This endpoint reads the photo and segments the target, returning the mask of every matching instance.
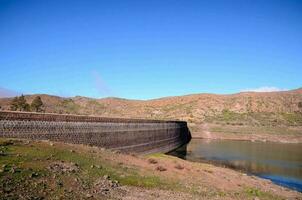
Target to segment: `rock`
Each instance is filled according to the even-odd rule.
[[[4,152],[5,151],[0,151],[0,156],[6,156],[8,154]]]
[[[109,180],[110,178],[110,176],[108,175],[104,175],[103,178]]]
[[[36,172],[32,172],[29,176],[31,178],[38,177],[40,175]]]
[[[13,175],[15,172],[16,172],[14,167],[12,167],[10,171]]]
[[[74,173],[78,171],[79,171],[79,166],[78,168],[77,164],[70,162],[71,163],[66,162],[66,163],[62,161],[58,161],[51,164],[51,165],[46,168],[53,172],[62,173]]]
[[[119,150],[115,150],[111,152],[114,154],[120,154],[122,152]]]
[[[62,185],[64,184],[60,181],[57,181],[57,185],[60,187],[64,186]]]
[[[137,154],[133,153],[129,154],[133,157],[137,157]]]
[[[115,180],[114,181],[110,181],[110,187],[113,188],[117,188],[119,186],[119,182]]]
[[[175,166],[175,168],[181,170],[185,168],[181,165],[179,164],[178,164]]]
[[[87,199],[88,198],[92,198],[93,196],[94,195],[87,193],[89,194],[86,194]]]
[[[103,195],[108,195],[114,190],[122,191],[122,190],[119,186],[119,182],[116,180],[109,180],[109,176],[108,175],[104,175],[104,177],[97,180],[94,184],[93,189],[92,187],[94,193],[101,193]]]

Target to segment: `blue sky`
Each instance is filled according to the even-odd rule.
[[[266,87],[267,90],[292,89],[302,87],[302,1],[231,0],[192,1],[188,0],[129,1],[125,0],[72,1],[64,0],[39,1],[23,0],[0,0],[0,89],[28,93],[44,93],[65,96],[73,96],[78,95],[98,98],[112,96],[135,99],[146,99],[195,93],[232,93]]]

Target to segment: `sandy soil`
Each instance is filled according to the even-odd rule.
[[[271,181],[248,175],[235,170],[204,163],[197,163],[191,162],[163,154],[142,155],[128,154],[123,154],[117,151],[111,151],[102,148],[45,141],[20,141],[22,142],[3,143],[2,149],[11,148],[12,151],[19,148],[24,149],[25,152],[12,153],[3,155],[10,164],[6,164],[1,171],[0,181],[5,188],[0,188],[0,199],[6,199],[1,197],[1,194],[15,195],[8,193],[16,188],[7,188],[7,181],[11,181],[13,181],[10,177],[19,177],[22,171],[26,172],[28,165],[33,169],[36,164],[44,169],[51,172],[51,176],[42,176],[42,170],[38,173],[30,173],[30,177],[23,177],[26,183],[24,186],[24,181],[17,182],[15,187],[19,188],[18,192],[22,195],[30,196],[30,192],[37,192],[35,187],[43,183],[51,186],[49,189],[41,188],[41,192],[46,192],[45,197],[50,194],[56,195],[57,192],[64,196],[59,199],[74,199],[74,195],[78,195],[78,199],[113,199],[138,200],[143,199],[148,200],[159,199],[176,200],[199,199],[249,199],[253,200],[262,199],[302,199],[302,193],[297,192],[274,184]],[[144,179],[144,185],[134,184],[129,182],[119,183],[116,179],[130,175],[135,176],[132,180],[137,181]],[[94,182],[90,183],[84,181],[86,176]],[[151,187],[147,186],[148,181],[156,184]],[[16,162],[24,157],[24,164]],[[109,176],[96,172],[101,171],[108,173]],[[7,171],[6,170],[8,166],[16,166]],[[155,181],[151,179],[145,179],[145,177],[154,177]],[[5,176],[8,180],[1,180]],[[21,172],[15,171],[22,168]],[[93,173],[93,179],[89,174]],[[106,170],[106,167],[112,166]],[[57,182],[60,180],[64,182]]]
[[[226,194],[232,194],[239,193],[247,188],[255,188],[268,193],[277,195],[287,199],[302,199],[302,194],[298,192],[290,190],[286,188],[275,185],[271,181],[259,178],[255,176],[250,176],[234,170],[222,167],[218,167],[210,164],[200,163],[194,163],[171,156],[163,155],[157,155],[145,157],[120,154],[116,154],[107,158],[111,160],[119,162],[126,165],[131,165],[138,168],[142,174],[149,174],[150,172],[155,175],[180,182],[187,187],[188,191],[193,189],[201,194],[205,194],[204,198],[200,196],[196,197],[196,196],[181,192],[174,192],[162,190],[141,190],[137,188],[133,190],[133,188],[128,191],[127,195],[129,195],[126,199],[139,199],[144,196],[147,199],[154,199],[157,195],[161,199],[206,199],[210,198],[208,194],[212,192],[214,195],[209,199],[233,199],[235,196],[229,196]],[[161,171],[156,170],[158,166],[162,166],[167,170]],[[152,164],[149,160],[150,158],[156,160],[156,163]],[[218,191],[226,196],[216,195],[217,191]]]
[[[235,140],[257,141],[261,141],[265,142],[268,141],[272,142],[289,143],[302,143],[302,131],[301,129],[301,134],[297,135],[298,134],[272,134],[265,130],[256,131],[251,133],[247,133],[243,130],[247,128],[247,127],[238,126],[226,127],[224,131],[222,126],[218,126],[221,127],[222,131],[214,131],[210,129],[216,126],[211,124],[205,123],[202,124],[196,125],[195,130],[190,134],[192,134],[192,138],[205,139],[212,139]]]

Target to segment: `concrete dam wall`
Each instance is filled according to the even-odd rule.
[[[91,116],[73,115],[46,114],[36,113],[20,112],[0,111],[0,137],[15,138],[20,138],[38,140],[47,140],[78,144],[84,144],[103,147],[124,152],[149,153],[162,152],[168,152],[184,144],[188,143],[191,138],[190,132],[185,121],[170,121],[154,120],[134,119],[112,118],[95,117]]]

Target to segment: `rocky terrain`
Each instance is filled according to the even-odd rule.
[[[147,199],[172,199],[260,199],[302,199],[302,194],[276,185],[267,180],[262,179],[229,169],[202,163],[194,163],[163,154],[155,154],[146,156],[130,155],[125,155],[115,151],[111,151],[101,148],[46,141],[36,141],[0,139],[0,199],[107,199]]]
[[[193,137],[233,139],[266,140],[285,142],[302,142],[302,88],[294,90],[277,92],[267,92],[263,93],[251,92],[246,92],[230,95],[198,94],[164,98],[149,100],[132,100],[116,98],[112,98],[94,99],[80,96],[69,98],[47,95],[40,95],[44,104],[44,111],[52,113],[64,113],[88,115],[95,115],[109,117],[143,118],[160,119],[173,119],[186,120],[189,124]],[[10,102],[13,98],[0,98],[0,105],[2,110],[6,110],[10,108]],[[30,104],[36,95],[27,95],[26,98]]]
[[[300,114],[302,111],[302,88],[289,91],[260,93],[254,92],[247,92],[229,95],[199,94],[171,97],[149,100],[130,100],[118,98],[109,98],[95,99],[77,96],[70,98],[66,98],[48,95],[40,95],[44,103],[45,112],[66,113],[75,114],[96,115],[116,117],[157,118],[166,118],[181,119],[196,123],[202,122],[208,118],[228,115],[229,118],[233,117],[232,114],[243,114],[234,117],[240,118],[243,116],[257,119],[258,115],[249,115],[255,113],[265,113],[278,115],[278,117],[271,116],[271,123],[275,123],[274,119],[279,120],[284,124],[288,123],[293,125],[302,123],[295,118],[294,114]],[[9,109],[9,104],[12,98],[0,98],[0,105],[2,109]],[[36,95],[27,95],[26,98],[30,103]],[[249,123],[261,123],[257,120]],[[290,112],[293,116],[287,116]],[[262,116],[261,120],[266,118]],[[250,119],[246,118],[247,122]]]
[[[269,181],[226,168],[204,163],[194,163],[163,154],[155,154],[146,156],[126,155],[100,148],[81,145],[75,145],[46,141],[36,141],[0,139],[0,199],[163,199],[302,199],[301,193],[296,192],[276,185]],[[65,98],[47,95],[40,95],[44,104],[44,112],[95,115],[109,117],[120,117],[166,119],[178,119],[188,121],[192,136],[197,138],[255,140],[285,142],[302,142],[302,89],[289,91],[265,93],[243,93],[227,95],[200,94],[176,97],[170,97],[145,101],[114,98],[94,99],[83,97]],[[2,110],[9,110],[12,98],[0,98],[0,105]],[[29,104],[38,95],[26,95],[26,99]]]

